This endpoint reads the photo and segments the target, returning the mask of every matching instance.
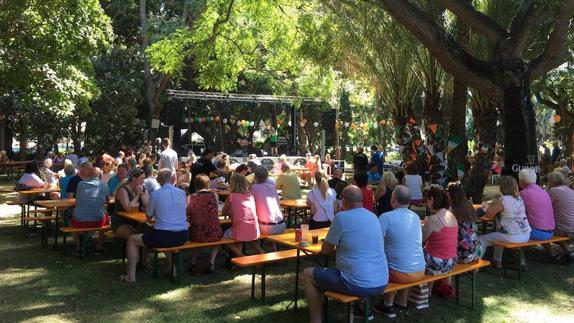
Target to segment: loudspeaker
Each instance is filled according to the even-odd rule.
[[[325,130],[325,145],[328,146],[334,146],[335,142],[336,130],[336,126],[337,110],[333,109],[331,109],[324,113],[323,114],[323,126]]]

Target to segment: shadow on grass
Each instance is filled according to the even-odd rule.
[[[183,273],[181,285],[172,284],[166,277],[152,278],[150,269],[138,272],[138,282],[133,285],[119,283],[118,276],[125,270],[121,263],[121,241],[105,244],[105,254],[101,256],[89,256],[84,260],[57,252],[49,248],[39,247],[39,237],[32,230],[19,227],[17,217],[0,220],[0,305],[1,321],[43,320],[122,321],[134,320],[204,322],[226,322],[239,320],[249,322],[305,322],[308,318],[304,297],[301,289],[298,312],[286,308],[293,296],[295,263],[291,262],[284,265],[269,266],[267,281],[267,299],[265,304],[250,299],[251,269],[245,269],[235,272],[222,269],[223,254],[218,259],[215,275],[194,275]],[[527,254],[531,270],[524,274],[521,281],[503,278],[501,272],[489,269],[477,273],[477,291],[476,306],[474,312],[462,306],[456,306],[454,301],[433,297],[430,309],[398,314],[398,320],[422,322],[457,321],[473,322],[510,320],[516,309],[513,302],[518,301],[538,305],[561,301],[557,294],[572,294],[572,283],[574,275],[567,267],[535,262],[536,252]],[[337,315],[343,311],[343,305],[331,302],[330,315],[332,321],[338,321]],[[462,285],[461,303],[470,304],[470,286]],[[314,262],[306,260],[301,267],[313,266]],[[539,279],[544,277],[544,284],[532,284]],[[376,316],[375,322],[385,321],[381,316]],[[255,295],[259,297],[259,278]]]

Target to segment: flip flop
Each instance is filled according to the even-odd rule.
[[[120,276],[120,281],[123,283],[129,284],[133,284],[137,281],[131,281],[127,280],[127,276],[129,276],[125,273],[121,275]]]

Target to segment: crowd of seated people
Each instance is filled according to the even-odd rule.
[[[35,163],[28,165],[19,183],[33,187],[44,187],[47,178],[58,178],[62,198],[76,198],[77,206],[70,214],[72,227],[98,227],[109,223],[117,236],[127,240],[128,265],[121,281],[136,282],[136,266],[140,259],[140,248],[168,247],[181,245],[187,241],[210,242],[233,238],[235,242],[227,245],[232,257],[244,256],[244,242],[253,252],[262,253],[266,251],[257,240],[263,235],[281,234],[286,226],[279,199],[298,199],[305,196],[310,216],[308,220],[310,229],[330,228],[322,252],[330,254],[337,250],[337,259],[334,269],[315,268],[304,271],[305,286],[312,322],[320,316],[320,291],[332,290],[360,296],[383,295],[375,304],[374,310],[391,318],[397,315],[395,310],[407,307],[408,290],[384,294],[387,283],[407,283],[419,280],[425,275],[441,275],[451,272],[458,263],[471,263],[480,259],[495,241],[520,242],[549,239],[555,235],[574,237],[574,194],[561,170],[549,173],[546,191],[536,184],[536,174],[530,169],[520,170],[518,177],[502,176],[499,183],[501,195],[484,206],[484,219],[497,218],[498,226],[495,232],[478,235],[477,216],[460,183],[450,183],[447,189],[433,187],[423,196],[424,184],[414,164],[407,166],[407,175],[402,178],[402,186],[391,171],[381,174],[375,163],[368,172],[357,172],[347,184],[342,169],[333,168],[331,177],[322,172],[317,159],[308,155],[308,181],[313,184],[306,195],[301,190],[301,176],[294,172],[286,159],[281,162],[280,171],[269,172],[255,157],[231,170],[229,156],[206,149],[193,164],[179,163],[173,154],[168,140],[163,140],[163,152],[157,165],[149,154],[118,154],[118,159],[102,158],[103,172],[87,161],[80,162],[76,170],[71,161],[66,163],[63,177],[53,171],[49,161],[44,162],[44,168],[40,171]],[[213,272],[221,246],[209,247],[209,255],[205,263],[200,263],[200,249],[191,253],[191,271]],[[155,223],[152,230],[145,230],[143,225],[118,215],[123,211],[142,211]],[[560,243],[560,252],[549,246],[544,246],[553,260],[568,263],[571,257],[568,243]],[[408,209],[410,205],[425,203],[431,213],[422,224],[417,214]],[[500,268],[502,260],[502,248],[495,247],[492,264]],[[214,189],[227,186],[229,191],[222,208],[220,197]],[[220,216],[228,217],[232,223],[227,230],[221,229]],[[109,211],[104,208],[110,197],[115,197],[115,203]],[[435,289],[450,285],[449,281],[443,280],[436,283]],[[102,252],[100,237],[96,244],[96,252]],[[524,270],[526,263],[522,257],[521,264]]]

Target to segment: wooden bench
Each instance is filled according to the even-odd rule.
[[[265,281],[266,277],[266,265],[298,258],[297,257],[297,249],[291,249],[266,253],[233,258],[232,263],[240,267],[253,267],[251,286],[251,299],[255,300],[255,284],[256,268],[261,265],[261,301],[265,302],[265,289],[266,285]],[[307,255],[303,253],[299,257],[303,257]]]
[[[403,284],[389,283],[385,289],[385,293],[394,292],[404,289],[409,288],[451,277],[455,277],[456,299],[456,304],[459,305],[459,276],[463,274],[468,275],[471,281],[472,287],[472,294],[471,309],[474,309],[475,300],[476,284],[475,279],[477,270],[490,265],[490,262],[485,260],[480,260],[469,264],[457,264],[453,270],[447,274],[432,276],[427,275],[422,279],[413,283]],[[324,294],[323,308],[324,317],[324,321],[328,322],[328,314],[327,309],[328,299],[332,299],[346,305],[347,309],[347,322],[350,317],[351,304],[356,302],[365,301],[365,313],[367,313],[370,304],[368,299],[363,299],[359,297],[330,291],[326,291]],[[365,319],[367,323],[368,315],[364,315]]]
[[[560,242],[572,240],[568,237],[557,236],[553,236],[550,240],[530,240],[524,243],[513,243],[500,241],[496,241],[492,244],[495,246],[504,248],[515,252],[515,256],[516,262],[512,266],[507,266],[507,262],[503,262],[503,274],[506,278],[506,271],[517,271],[517,279],[519,280],[521,275],[520,264],[520,260],[522,248],[527,247],[542,245]]]
[[[50,225],[52,221],[56,221],[57,217],[53,216],[42,216],[44,217],[37,216],[33,217],[31,216],[29,217],[24,217],[24,221],[26,222],[30,222],[34,221],[35,223],[38,222],[42,223],[42,225],[41,246],[47,246],[48,242],[48,236]]]
[[[183,257],[182,255],[183,251],[192,249],[210,247],[229,244],[238,242],[232,239],[221,239],[223,240],[212,242],[196,242],[188,241],[184,244],[180,246],[176,247],[164,248],[153,248],[154,256],[154,271],[153,273],[154,277],[158,277],[158,253],[160,252],[167,253],[171,253],[171,263],[170,274],[173,282],[174,281],[180,282],[181,273],[183,272]]]
[[[115,239],[123,240],[122,247],[122,264],[125,264],[126,256],[127,239],[124,239],[118,236],[112,231],[111,230],[109,231],[104,232],[104,238],[110,240],[117,240]]]
[[[98,232],[104,232],[109,231],[111,227],[110,225],[94,228],[87,228],[65,227],[60,227],[57,232],[63,233],[64,255],[66,252],[66,239],[68,234],[72,234],[76,233],[80,234],[80,244],[79,257],[82,258],[84,245],[83,234],[87,233]],[[55,242],[55,246],[57,249],[57,236]]]

